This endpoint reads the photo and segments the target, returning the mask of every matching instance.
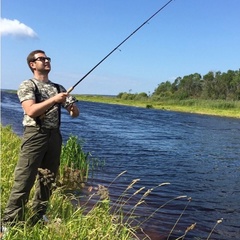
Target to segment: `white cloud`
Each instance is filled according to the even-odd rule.
[[[0,26],[1,26],[0,30],[0,34],[1,36],[8,35],[12,35],[14,36],[36,38],[37,36],[37,34],[29,27],[15,19],[13,20],[8,19],[4,18],[1,18],[0,21]]]

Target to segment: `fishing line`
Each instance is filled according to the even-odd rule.
[[[169,1],[157,11],[144,22],[128,36],[119,44],[110,52],[100,61],[88,72],[74,85],[66,91],[69,93],[82,81],[95,69],[104,61],[114,52],[124,43],[139,30],[146,24],[154,17],[160,12],[169,4],[174,0],[171,0]]]

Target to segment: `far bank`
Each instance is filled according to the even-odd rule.
[[[75,95],[78,100],[83,101],[99,102],[103,103],[112,104],[116,104],[132,106],[145,108],[149,108],[170,111],[174,111],[190,113],[202,114],[218,116],[227,117],[240,118],[240,101],[212,100],[191,99],[183,100],[169,100],[153,101],[149,99],[145,100],[127,100],[121,99],[115,96],[88,95]]]

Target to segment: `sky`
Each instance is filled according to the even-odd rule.
[[[173,0],[161,11],[123,44],[86,77],[72,92],[76,94],[87,94],[116,95],[122,92],[139,93],[143,92],[150,94],[163,82],[169,81],[173,82],[176,78],[196,73],[204,75],[211,71],[227,72],[229,70],[240,70],[240,0]],[[68,90],[128,36],[158,10],[170,0],[70,0],[66,1],[52,0],[46,0],[33,2],[32,0],[1,0],[1,20],[0,24],[1,42],[1,89],[17,89],[21,82],[26,79],[32,78],[32,74],[26,63],[27,56],[32,50],[43,49],[52,60],[52,69],[49,75],[51,81],[61,84]]]

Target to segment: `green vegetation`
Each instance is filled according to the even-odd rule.
[[[126,105],[146,108],[150,109],[151,108],[164,110],[185,112],[212,115],[216,115],[226,117],[231,117],[240,118],[240,70],[234,71],[230,70],[226,73],[216,72],[210,72],[203,76],[197,73],[186,76],[176,78],[174,82],[167,81],[160,84],[158,86],[151,95],[143,92],[139,93],[123,92],[119,93],[116,97],[112,96],[86,95],[76,95],[78,100],[87,101]]]
[[[76,95],[77,99],[81,101],[99,102],[111,104],[116,104],[132,106],[145,108],[152,109],[156,109],[170,111],[184,112],[202,114],[221,116],[225,117],[229,117],[240,118],[240,101],[213,100],[195,99],[187,99],[183,100],[169,99],[158,100],[158,101],[150,99],[150,98],[144,101],[143,100],[139,101],[135,100],[123,100],[116,97],[99,96],[81,95]]]
[[[167,98],[182,100],[183,99],[189,99],[194,98],[194,99],[217,100],[229,100],[236,101],[240,100],[240,69],[236,71],[229,70],[225,73],[217,72],[210,72],[204,75],[203,77],[198,73],[191,74],[183,77],[177,77],[173,83],[168,82],[170,81],[163,82],[153,91],[152,97],[156,99]]]
[[[114,240],[125,239],[131,239],[134,234],[134,229],[129,227],[128,223],[123,223],[120,214],[119,217],[110,214],[110,206],[108,196],[104,191],[103,187],[99,188],[97,193],[92,193],[100,196],[98,202],[90,210],[86,212],[86,205],[80,206],[79,200],[73,195],[65,192],[67,186],[62,186],[62,187],[55,189],[51,198],[47,214],[51,221],[50,223],[46,225],[38,224],[33,227],[29,227],[28,222],[32,214],[30,210],[26,212],[26,222],[21,222],[12,228],[4,239],[7,240],[13,239],[18,240],[36,240],[40,239],[53,240],[51,239],[58,240],[66,239],[70,240],[81,239],[91,240],[98,239],[110,239]],[[13,181],[13,174],[18,157],[21,141],[19,137],[14,134],[10,126],[5,127],[1,126],[1,215],[3,214]],[[71,164],[69,163],[74,159],[66,158],[69,153],[72,157],[84,162],[88,157],[89,154],[84,154],[77,138],[71,136],[67,143],[63,148],[63,158],[61,158],[61,171],[70,164],[76,170],[77,167],[81,167],[87,175],[89,167],[88,163],[84,163],[78,164],[76,161]],[[64,182],[62,178],[63,175],[60,174],[59,181]],[[78,203],[76,207],[73,202]],[[76,156],[78,152],[81,156]],[[85,178],[87,177],[81,174],[79,174]],[[31,204],[30,200],[27,206]]]
[[[13,174],[18,157],[20,145],[21,143],[21,139],[16,136],[13,132],[10,126],[3,128],[1,125],[1,211],[5,208],[6,202],[9,195],[9,192],[12,186],[13,182]]]
[[[83,187],[86,180],[88,176],[90,160],[90,153],[85,154],[82,148],[80,140],[75,136],[70,136],[65,145],[62,146],[61,161],[60,170],[59,168],[58,184],[59,184],[67,189],[75,189]]]

